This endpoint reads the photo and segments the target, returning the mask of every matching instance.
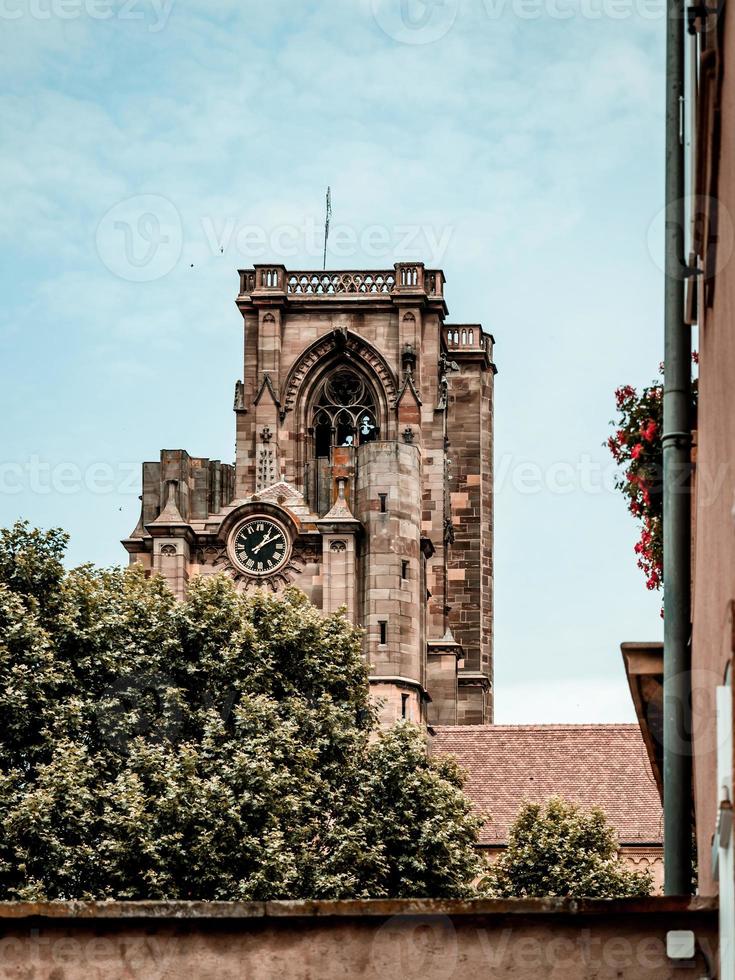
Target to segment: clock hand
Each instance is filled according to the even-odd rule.
[[[255,546],[252,550],[252,554],[258,554],[259,550],[271,541],[274,540],[277,535],[271,535],[265,537],[260,543],[259,545]]]

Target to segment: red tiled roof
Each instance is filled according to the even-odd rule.
[[[662,839],[662,808],[639,727],[634,724],[601,724],[593,725],[436,726],[430,752],[455,756],[467,776],[465,791],[477,808],[489,817],[481,835],[481,843],[489,845],[506,843],[509,829],[523,801],[544,802],[554,794],[587,807],[594,805],[601,807],[616,830],[621,843],[660,843]]]

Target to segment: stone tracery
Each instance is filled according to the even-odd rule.
[[[353,447],[378,439],[380,431],[374,396],[365,381],[352,369],[340,366],[324,381],[318,390],[312,410],[312,426],[314,434],[314,454],[318,457],[330,456],[332,446]]]

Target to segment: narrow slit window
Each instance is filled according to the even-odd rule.
[[[380,644],[384,646],[387,642],[387,621],[379,621],[380,639]]]
[[[401,715],[402,719],[406,719],[408,715],[408,707],[409,695],[405,693],[401,693]]]
[[[402,560],[401,565],[401,577],[403,580],[407,580],[408,576],[409,562],[406,560]]]
[[[380,509],[380,513],[387,513],[387,493],[379,493]]]

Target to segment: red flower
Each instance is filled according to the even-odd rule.
[[[661,495],[659,491],[661,446],[661,402],[663,394],[663,384],[659,379],[638,392],[632,385],[620,386],[614,394],[618,411],[617,428],[606,443],[621,471],[615,484],[623,492],[629,511],[639,523],[639,539],[634,546],[638,566],[644,574],[647,587],[652,590],[663,588],[663,571],[660,560],[662,547]]]
[[[655,436],[658,428],[657,424],[654,419],[650,419],[645,427],[641,427],[640,433],[643,439],[649,443],[653,442]]]
[[[626,401],[635,396],[636,393],[634,387],[627,385],[617,389],[615,393],[616,403],[617,407],[621,408]]]

